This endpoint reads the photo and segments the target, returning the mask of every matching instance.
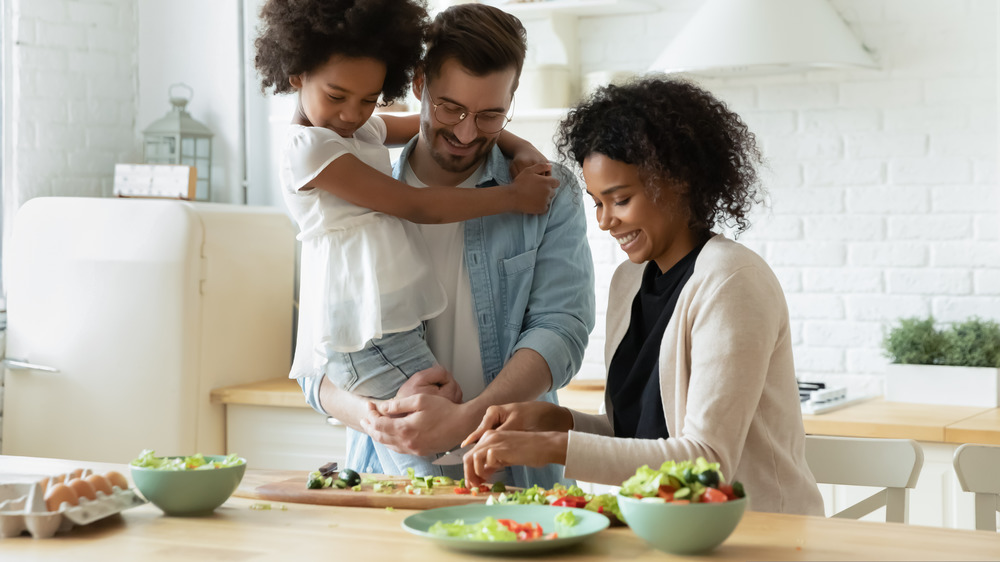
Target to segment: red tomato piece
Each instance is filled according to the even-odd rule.
[[[472,492],[468,489],[463,487],[455,487],[454,489],[454,493],[457,494],[469,494]]]
[[[567,495],[559,498],[552,503],[553,506],[582,508],[588,503],[584,496],[571,496]]]
[[[480,492],[490,492],[492,487],[486,484],[481,484],[478,488],[479,493]]]
[[[732,485],[728,484],[722,484],[717,488],[726,495],[729,500],[737,499],[733,489]]]
[[[717,489],[713,488],[706,488],[706,489],[702,496],[702,501],[706,503],[720,503],[728,501],[727,495],[723,492]]]
[[[674,498],[674,493],[676,490],[671,486],[665,485],[661,485],[657,492],[657,496],[663,499],[668,502],[672,501]]]

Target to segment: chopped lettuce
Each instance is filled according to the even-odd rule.
[[[156,457],[154,450],[146,449],[141,452],[138,458],[134,459],[130,464],[137,467],[176,471],[183,470],[202,470],[237,466],[246,463],[244,459],[235,454],[230,454],[220,461],[208,461],[201,453],[186,457]]]
[[[600,494],[593,497],[586,505],[584,509],[600,513],[610,513],[616,517],[621,521],[624,521],[624,518],[619,507],[617,499],[614,494]]]
[[[554,522],[558,525],[566,527],[571,527],[577,524],[577,518],[571,509],[565,511],[561,512],[554,517]]]
[[[487,517],[476,523],[467,524],[462,520],[457,520],[452,523],[446,523],[442,521],[435,522],[427,531],[431,534],[437,536],[458,538],[468,540],[499,542],[512,542],[517,540],[517,535],[512,531],[492,517]]]

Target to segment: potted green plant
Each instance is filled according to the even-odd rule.
[[[888,330],[883,340],[883,349],[891,362],[886,371],[885,399],[889,401],[989,407],[1000,407],[1000,326],[997,322],[974,317],[965,321],[938,327],[932,317],[922,318],[903,318]]]

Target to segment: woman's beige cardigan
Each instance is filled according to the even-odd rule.
[[[756,253],[718,234],[706,243],[697,259],[692,276],[684,286],[663,337],[659,357],[660,390],[670,438],[656,440],[615,438],[611,423],[611,404],[605,397],[608,414],[593,416],[574,412],[574,430],[569,434],[565,476],[588,482],[619,485],[644,463],[657,469],[663,461],[704,458],[719,463],[728,481],[741,480],[750,498],[750,508],[760,511],[823,515],[823,503],[814,478],[805,461],[803,425],[794,370],[787,308],[781,287],[768,265]],[[627,330],[631,305],[639,287],[644,266],[626,262],[619,267],[612,280],[608,307],[605,356],[607,366]]]

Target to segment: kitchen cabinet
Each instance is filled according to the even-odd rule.
[[[226,453],[236,453],[248,459],[254,468],[281,470],[313,470],[330,461],[344,462],[346,455],[346,427],[335,420],[331,423],[305,403],[298,383],[291,379],[283,378],[214,389],[211,394],[212,402],[224,405],[226,413]]]

